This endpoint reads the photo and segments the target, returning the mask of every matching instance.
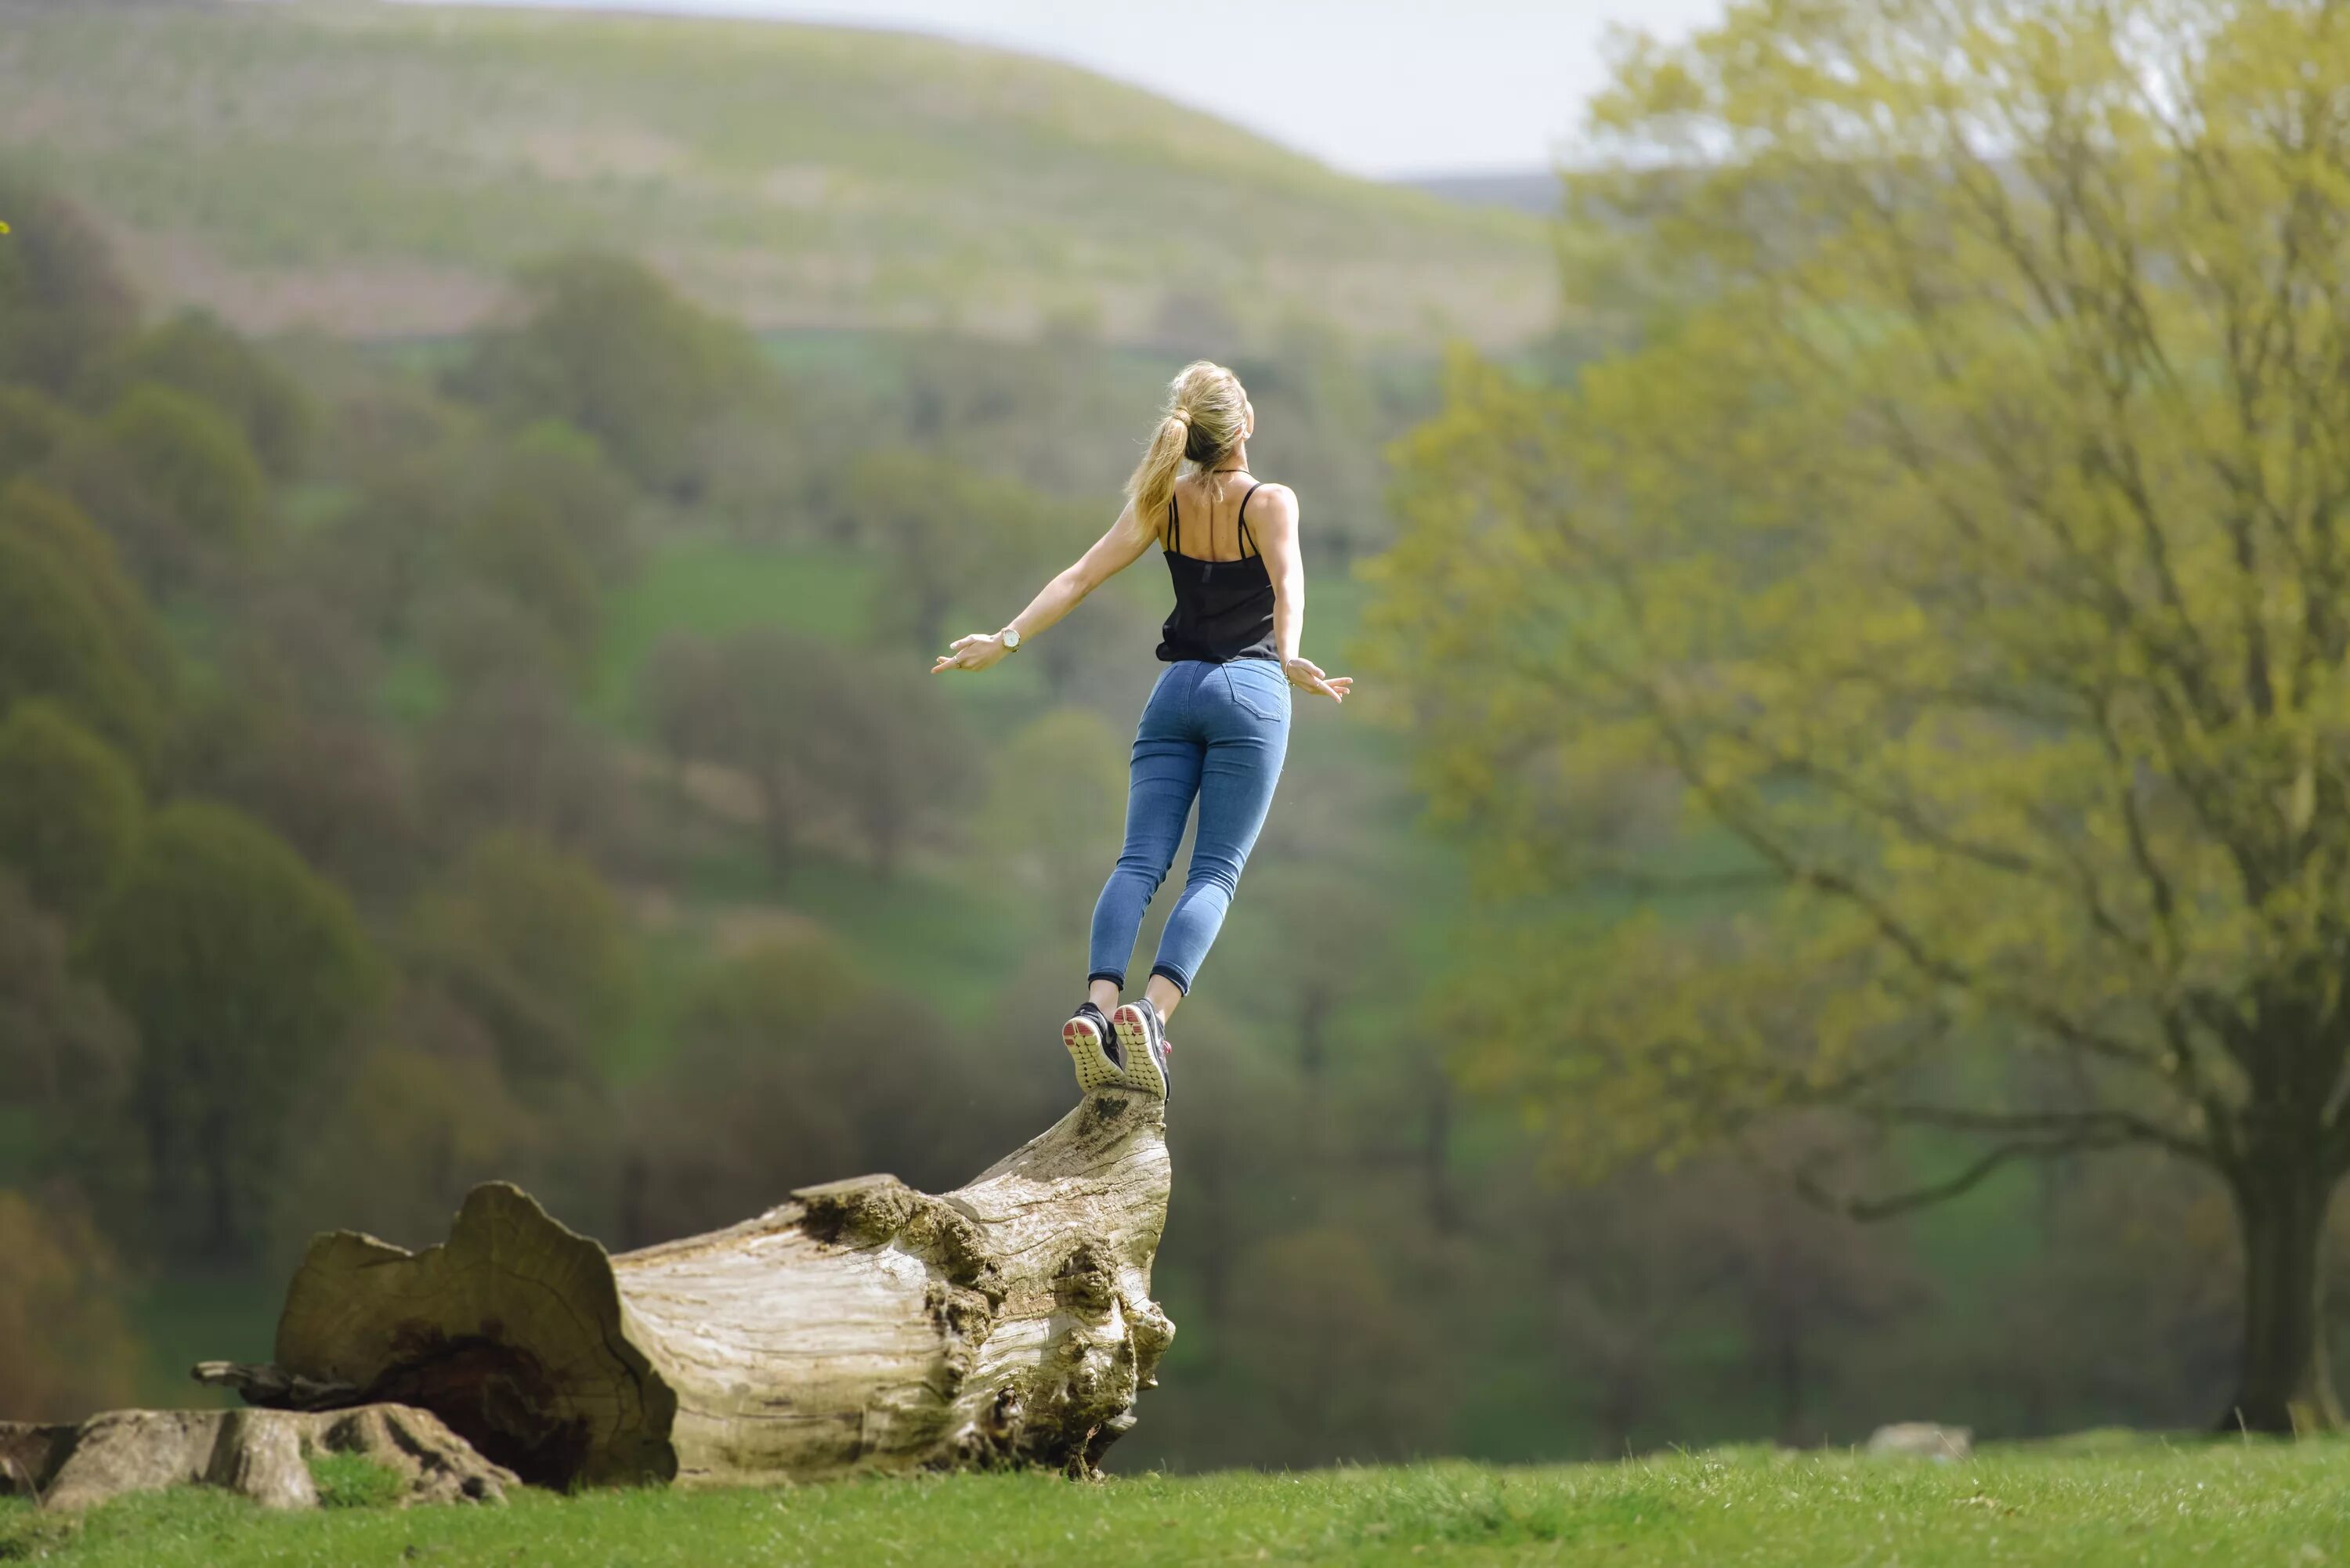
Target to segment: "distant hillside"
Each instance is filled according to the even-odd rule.
[[[1547,169],[1520,172],[1492,174],[1425,175],[1400,179],[1396,183],[1463,204],[1515,211],[1546,218],[1556,214],[1561,205],[1560,177]]]
[[[948,326],[1018,333],[1063,309],[1090,314],[1112,338],[1151,342],[1221,319],[1254,333],[1297,311],[1407,343],[1461,333],[1491,345],[1514,341],[1547,324],[1555,290],[1540,226],[1517,213],[1465,208],[1419,191],[1349,178],[1223,122],[1076,68],[1013,53],[899,33],[759,22],[366,3],[74,5],[0,0],[0,151],[55,177],[100,213],[151,297],[203,302],[256,331],[311,323],[356,337],[441,334],[476,321],[514,263],[568,246],[611,245],[646,254],[695,295],[764,326]]]

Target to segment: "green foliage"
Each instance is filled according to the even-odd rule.
[[[26,479],[0,488],[0,532],[16,532],[43,545],[66,566],[105,618],[123,655],[159,689],[169,688],[170,657],[151,608],[124,570],[115,545],[79,507],[61,493]]]
[[[1407,540],[1389,561],[1378,644],[1421,718],[1429,779],[1524,904],[1593,887],[1665,895],[1604,932],[1567,922],[1491,943],[1469,1071],[1523,1100],[1579,1164],[1684,1150],[1793,1107],[1843,1112],[1855,1158],[1807,1158],[1804,1178],[1878,1211],[1958,1193],[2009,1161],[2143,1143],[2209,1166],[2233,1189],[2249,1230],[2244,1419],[2277,1427],[2338,1420],[2308,1311],[2319,1219],[2350,1157],[2350,1116],[2303,1085],[2337,1082],[2350,1062],[2334,979],[2350,960],[2350,559],[2337,548],[2350,449],[2326,435],[2350,421],[2350,375],[2329,348],[2350,274],[2350,104],[2306,98],[2305,77],[2350,64],[2350,39],[2305,9],[2033,5],[1921,12],[1744,5],[1684,46],[1636,48],[1597,112],[1623,157],[1577,183],[1591,244],[1671,299],[1638,347],[1555,391],[1462,364],[1444,413],[1407,447]],[[1900,1127],[1978,1136],[1982,1151],[1886,1199],[1858,1154]],[[1737,845],[1726,877],[1690,877],[1659,846],[1679,809]],[[1728,150],[1704,167],[1659,175],[1658,146]],[[1752,890],[1728,912],[1671,898],[1727,881]],[[2311,133],[2280,140],[2262,128],[2306,112]]]
[[[36,899],[68,918],[81,918],[102,898],[123,864],[139,828],[143,802],[136,775],[119,753],[49,702],[36,701],[16,703],[0,722],[0,862],[22,875]]]
[[[521,320],[512,328],[480,338],[470,359],[451,378],[453,389],[513,420],[559,420],[592,435],[623,470],[649,490],[689,501],[707,485],[709,462],[701,446],[711,429],[736,419],[774,420],[775,384],[755,344],[741,327],[690,305],[642,264],[608,254],[577,254],[533,266],[518,278]]]
[[[316,875],[279,839],[242,814],[215,805],[179,802],[153,815],[126,869],[94,918],[85,949],[88,969],[139,1027],[142,1046],[136,1095],[159,1186],[153,1207],[171,1251],[223,1261],[241,1260],[255,1242],[268,1187],[278,1171],[287,1114],[307,1085],[331,1064],[378,992],[379,964],[342,892]]]
[[[119,343],[135,326],[137,305],[115,268],[109,248],[91,219],[68,200],[20,173],[0,169],[0,209],[11,231],[0,239],[0,382],[26,382],[61,395],[72,387],[83,368]]]
[[[993,774],[973,836],[988,848],[992,881],[1040,909],[1055,929],[1070,934],[1084,929],[1106,868],[1118,856],[1126,793],[1128,738],[1096,713],[1077,709],[1055,709],[1008,736],[995,756]]]
[[[415,916],[415,971],[444,986],[487,1027],[507,1073],[519,1083],[593,1075],[597,1050],[626,1021],[634,993],[631,946],[621,910],[592,866],[536,836],[504,832],[474,844],[441,886],[423,898]]]
[[[13,1419],[46,1420],[77,1419],[92,1410],[127,1404],[139,1353],[120,1307],[121,1268],[111,1249],[85,1215],[69,1204],[38,1203],[25,1192],[0,1189],[0,1407],[23,1413]]]
[[[140,382],[164,386],[187,394],[233,421],[267,472],[281,480],[293,475],[300,466],[312,437],[313,413],[301,389],[292,378],[209,313],[189,309],[134,338],[89,376],[82,396],[109,401]]]
[[[28,697],[52,700],[140,762],[152,755],[159,731],[161,704],[91,586],[68,560],[19,527],[0,526],[0,712]]]
[[[152,509],[168,517],[197,545],[236,551],[255,544],[266,521],[267,479],[245,436],[227,414],[193,395],[149,381],[132,386],[115,401],[99,426],[110,463],[117,463]]]
[[[400,1497],[405,1484],[397,1470],[364,1455],[322,1452],[310,1455],[305,1459],[322,1509],[388,1508]]]
[[[43,464],[68,447],[81,431],[81,421],[63,404],[31,386],[0,384],[0,487]]]

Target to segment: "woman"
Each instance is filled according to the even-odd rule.
[[[1254,410],[1230,369],[1201,360],[1176,376],[1163,416],[1127,487],[1128,504],[1114,524],[1078,561],[1055,577],[1002,632],[959,638],[932,672],[986,670],[1060,620],[1092,591],[1159,543],[1170,571],[1176,600],[1157,654],[1167,664],[1144,710],[1132,751],[1125,846],[1096,907],[1091,929],[1088,997],[1062,1030],[1082,1090],[1121,1082],[1163,1096],[1167,1089],[1166,1022],[1188,992],[1216,935],[1270,805],[1287,746],[1292,686],[1343,702],[1352,678],[1329,676],[1298,652],[1305,600],[1295,495],[1284,485],[1258,483],[1249,471],[1245,441],[1254,432]],[[1169,869],[1196,797],[1200,823],[1187,883],[1167,924],[1142,996],[1121,1005],[1126,973],[1146,907]]]

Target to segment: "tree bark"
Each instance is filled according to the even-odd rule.
[[[488,1458],[538,1485],[764,1482],[913,1469],[1041,1464],[1087,1476],[1124,1431],[1173,1329],[1148,1292],[1170,1188],[1162,1101],[1121,1088],[1094,1092],[1058,1124],[955,1192],[930,1197],[882,1175],[798,1190],[789,1202],[731,1229],[617,1256],[556,1223],[519,1189],[493,1183],[470,1194],[446,1243],[414,1254],[350,1231],[317,1237],[289,1289],[271,1366],[213,1373],[259,1405],[391,1401],[432,1410]]]
[[[2250,1161],[2231,1180],[2244,1253],[2243,1332],[2239,1388],[2220,1424],[2223,1429],[2288,1433],[2336,1430],[2344,1425],[2343,1411],[2334,1386],[2325,1340],[2321,1246],[2334,1184],[2318,1160],[2287,1155]]]
[[[283,1410],[128,1410],[105,1413],[80,1423],[48,1426],[0,1422],[0,1495],[26,1495],[50,1510],[79,1510],[128,1493],[202,1483],[234,1490],[269,1508],[316,1507],[320,1497],[307,1461],[320,1454],[355,1454],[370,1459],[396,1477],[400,1501],[501,1501],[515,1475],[485,1460],[435,1417],[421,1410],[379,1405],[320,1413]]]

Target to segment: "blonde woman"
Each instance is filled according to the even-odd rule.
[[[1169,1063],[1164,1024],[1188,993],[1215,938],[1269,808],[1286,752],[1293,687],[1343,702],[1352,678],[1329,676],[1299,653],[1305,600],[1296,496],[1284,485],[1258,483],[1250,472],[1245,442],[1254,433],[1255,413],[1239,380],[1227,368],[1200,360],[1175,377],[1162,417],[1127,486],[1127,505],[1107,532],[998,633],[958,638],[932,671],[985,670],[1063,618],[1091,592],[1159,544],[1172,576],[1175,603],[1157,654],[1167,665],[1145,706],[1132,750],[1125,846],[1096,906],[1091,930],[1087,998],[1062,1030],[1082,1090],[1121,1082],[1164,1096]],[[1167,923],[1142,995],[1121,1004],[1127,971],[1146,908],[1169,870],[1196,799],[1200,822],[1186,885]]]

